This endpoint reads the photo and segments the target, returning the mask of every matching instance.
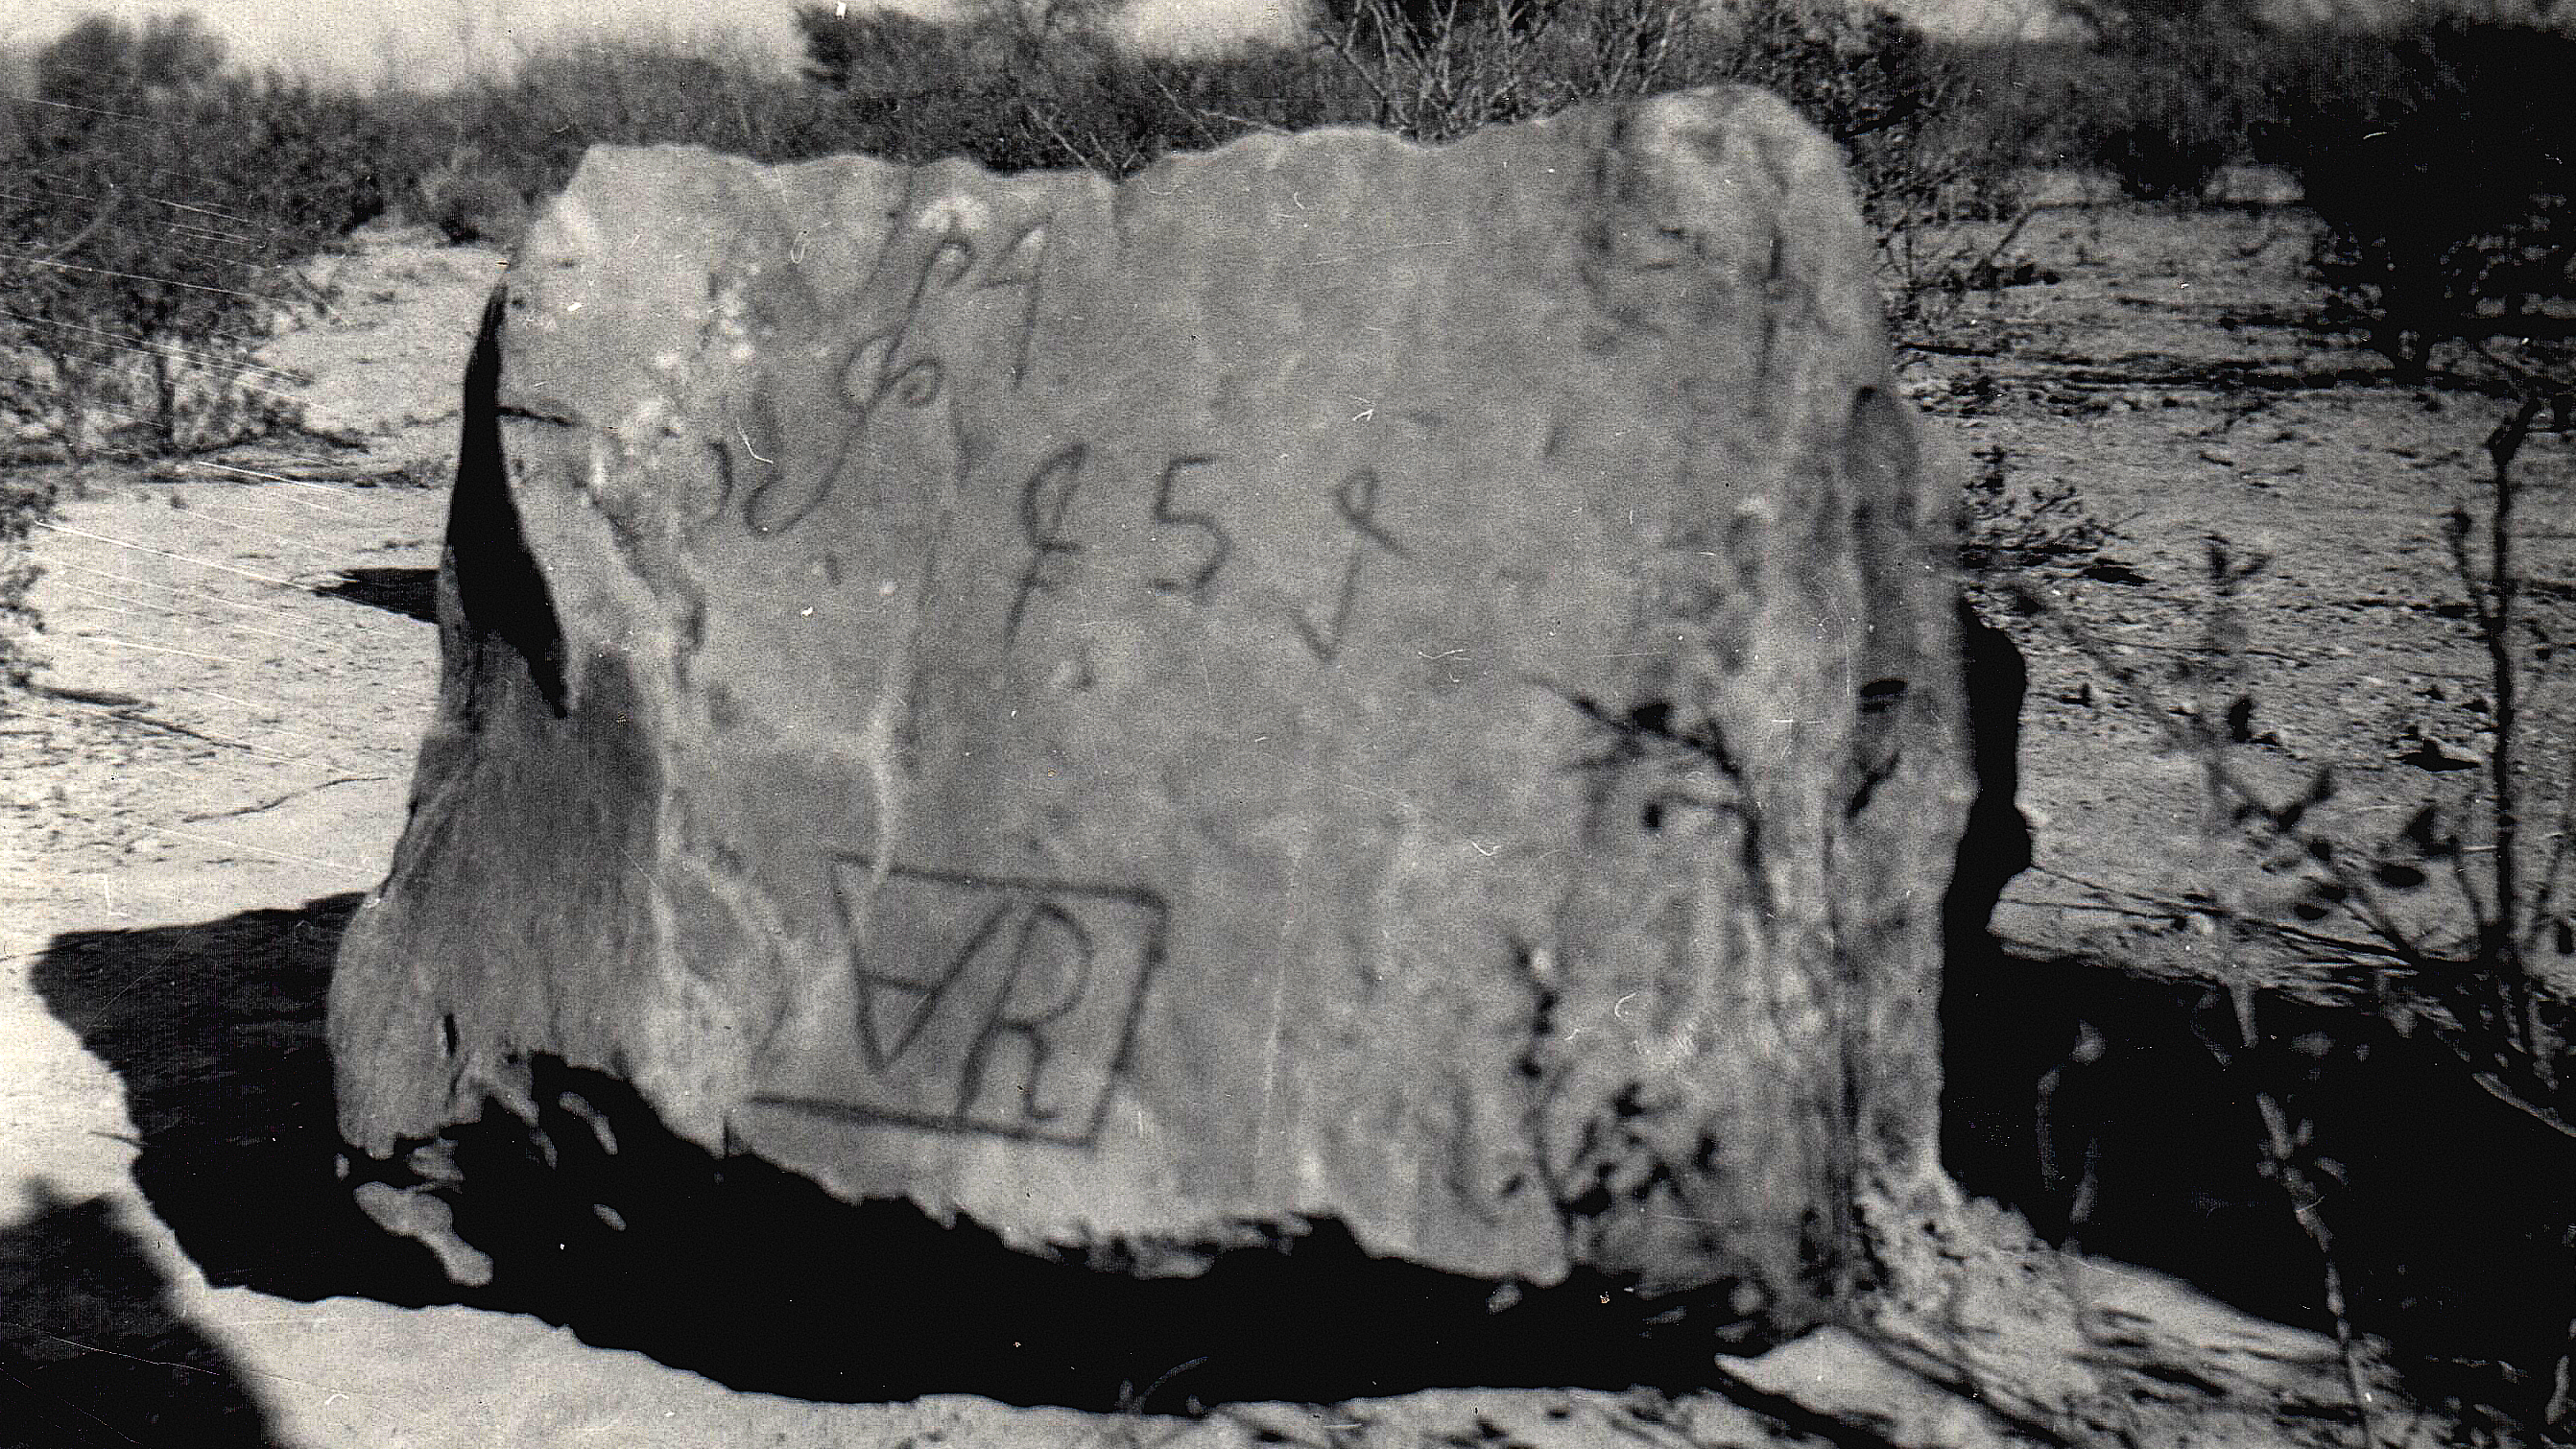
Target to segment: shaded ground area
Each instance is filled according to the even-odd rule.
[[[1701,1386],[1728,1314],[1713,1301],[1640,1301],[1622,1282],[1586,1279],[1527,1295],[1368,1256],[1328,1221],[1275,1251],[1237,1251],[1201,1279],[1130,1281],[1105,1263],[1024,1256],[973,1224],[939,1225],[904,1203],[852,1207],[765,1163],[714,1156],[672,1137],[623,1083],[541,1062],[534,1131],[496,1107],[459,1138],[458,1231],[500,1262],[492,1287],[457,1290],[424,1248],[386,1235],[357,1211],[341,1174],[322,1027],[330,958],[357,896],[187,926],[64,935],[31,975],[47,1006],[123,1078],[142,1149],[135,1172],[146,1197],[212,1282],[307,1301],[354,1294],[408,1307],[447,1302],[536,1316],[741,1388],[821,1400],[876,1401],[964,1391],[1007,1402],[1121,1410],[1264,1400],[1324,1402],[1447,1386]],[[1943,1008],[1948,1070],[1944,1156],[1971,1189],[2018,1206],[2049,1236],[2191,1278],[2256,1313],[2326,1328],[2320,1261],[2239,1119],[2264,1092],[2316,1127],[2315,1153],[2340,1165],[2333,1207],[2360,1319],[2405,1341],[2421,1382],[2494,1402],[2546,1391],[2493,1383],[2493,1364],[2544,1361],[2576,1296],[2559,1236],[2576,1205],[2545,1129],[2479,1093],[2427,1043],[2367,1029],[2351,1007],[2263,995],[2256,1047],[2244,1049],[2233,1006],[2208,984],[1993,953],[1957,963]]]
[[[249,1449],[271,1443],[262,1409],[222,1350],[179,1315],[140,1244],[116,1222],[114,1206],[104,1197],[75,1202],[40,1188],[36,1215],[0,1233],[0,1445],[62,1449],[160,1444]]]
[[[30,978],[49,1008],[125,1081],[130,1116],[144,1148],[134,1170],[143,1192],[216,1287],[247,1285],[303,1301],[348,1293],[414,1305],[448,1298],[446,1280],[404,1243],[392,1242],[356,1209],[333,1167],[339,1150],[323,1024],[331,958],[358,896],[348,893],[319,900],[302,911],[255,911],[199,925],[65,934],[37,961]]]
[[[349,600],[424,622],[436,623],[436,569],[431,567],[355,567],[341,570],[332,582],[313,590],[322,596]]]
[[[2576,1305],[2576,1264],[2566,1239],[2576,1200],[2563,1137],[2479,1089],[2447,1048],[2421,1034],[2402,1034],[2362,1003],[2249,990],[2242,1005],[2207,980],[2139,975],[2079,959],[2041,960],[1996,952],[1952,961],[1944,994],[1944,1162],[1968,1190],[2015,1206],[2050,1240],[2172,1273],[2261,1316],[2331,1332],[2324,1257],[2292,1208],[2293,1190],[2268,1160],[2258,1100],[2268,1096],[2305,1135],[2297,1159],[2313,1178],[2344,1276],[2348,1313],[2365,1331],[2388,1338],[2418,1391],[2516,1410],[2537,1424],[2552,1387],[2531,1369],[2555,1362]]]
[[[1012,1402],[1123,1410],[1160,1383],[1158,1406],[1279,1399],[1321,1402],[1444,1386],[1700,1385],[1730,1316],[1722,1303],[1678,1298],[1644,1301],[1623,1282],[1589,1277],[1528,1294],[1364,1254],[1340,1225],[1323,1221],[1276,1249],[1230,1253],[1202,1278],[1135,1281],[1102,1264],[1018,1254],[975,1225],[941,1226],[907,1204],[847,1205],[791,1175],[748,1158],[719,1158],[670,1136],[629,1088],[599,1075],[540,1063],[535,1133],[497,1108],[458,1137],[457,1164],[473,1186],[457,1209],[458,1232],[500,1262],[493,1287],[456,1290],[424,1249],[382,1233],[356,1209],[340,1173],[323,1024],[331,952],[359,898],[341,894],[296,911],[256,911],[198,925],[64,935],[37,961],[32,978],[49,1008],[123,1078],[143,1149],[135,1170],[145,1196],[212,1282],[306,1301],[353,1294],[409,1306],[453,1301],[565,1323],[597,1345],[632,1348],[738,1387],[826,1400],[884,1400],[963,1391]]]

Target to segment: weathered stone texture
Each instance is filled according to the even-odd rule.
[[[1129,182],[838,159],[773,169],[692,150],[596,150],[515,261],[476,366],[445,575],[446,686],[395,870],[348,934],[331,1003],[344,1133],[380,1156],[469,1116],[539,1051],[624,1075],[689,1139],[782,1162],[849,1196],[902,1195],[1037,1244],[1087,1247],[1184,1271],[1205,1251],[1334,1217],[1372,1250],[1491,1278],[1552,1282],[1580,1263],[1675,1287],[1733,1283],[1746,1315],[1793,1322],[1852,1265],[1844,1213],[1860,1175],[1900,1186],[1933,1173],[1939,903],[1966,799],[1946,515],[1890,376],[1866,242],[1833,149],[1771,98],[1728,89],[1594,110],[1428,150],[1367,132],[1260,138],[1163,164]]]

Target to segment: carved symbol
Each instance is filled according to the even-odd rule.
[[[893,868],[879,878],[867,856],[834,854],[827,859],[843,929],[852,939],[856,1050],[843,1062],[818,1064],[824,1092],[763,1093],[754,1100],[832,1116],[889,1120],[937,1128],[1080,1145],[1092,1141],[1130,1043],[1147,978],[1158,961],[1168,907],[1152,892],[1108,886]],[[863,927],[854,904],[875,893]]]
[[[1365,465],[1346,476],[1335,492],[1333,501],[1336,512],[1358,533],[1400,557],[1410,558],[1406,548],[1375,524],[1375,510],[1381,481],[1374,468]]]
[[[1356,598],[1358,576],[1368,548],[1373,544],[1403,559],[1412,557],[1403,545],[1374,521],[1381,479],[1372,467],[1363,466],[1345,477],[1333,493],[1334,510],[1356,534],[1342,578],[1330,625],[1318,628],[1302,610],[1291,610],[1291,619],[1308,648],[1322,663],[1336,660],[1346,637]]]
[[[1031,225],[1005,248],[1000,258],[974,290],[983,291],[1012,286],[1026,286],[1027,296],[1015,349],[1011,379],[1016,388],[1026,377],[1043,285],[1043,265],[1049,244],[1048,223],[1051,217]]]
[[[926,250],[902,308],[892,324],[858,341],[841,368],[837,383],[841,395],[856,410],[819,467],[792,478],[789,470],[776,469],[743,500],[745,524],[757,534],[775,534],[799,523],[833,494],[855,445],[863,439],[881,407],[890,401],[915,409],[929,406],[942,396],[946,364],[936,357],[906,357],[903,347],[931,294],[953,289],[973,268],[976,250],[952,223]],[[766,395],[754,400],[766,412]]]
[[[926,989],[914,979],[859,970],[858,1039],[871,1073],[882,1075],[910,1050],[940,1015],[977,1024],[964,1057],[954,1112],[962,1119],[976,1103],[992,1048],[1007,1035],[1025,1048],[1030,1088],[1023,1109],[1032,1123],[1053,1120],[1059,1112],[1036,1094],[1052,1050],[1043,1029],[1075,1008],[1089,983],[1096,951],[1090,935],[1071,914],[1052,902],[1006,899],[989,910],[963,950]],[[994,965],[996,944],[1007,937],[1012,943],[998,970]]]
[[[1211,581],[1232,552],[1231,538],[1212,513],[1172,510],[1171,497],[1178,475],[1183,469],[1211,465],[1219,460],[1209,455],[1187,455],[1170,460],[1157,482],[1152,514],[1156,522],[1177,527],[1200,529],[1207,534],[1207,551],[1196,573],[1186,581],[1162,576],[1152,580],[1152,587],[1159,592],[1184,593],[1193,603],[1205,603]]]
[[[1063,529],[1081,482],[1081,472],[1087,458],[1087,445],[1077,442],[1062,448],[1042,462],[1023,485],[1018,509],[1022,529],[1032,548],[1030,561],[1020,576],[1005,623],[1005,645],[1013,641],[1034,593],[1060,588],[1067,581],[1050,573],[1049,565],[1058,556],[1070,558],[1083,552],[1083,545],[1062,540]]]
[[[913,295],[906,311],[907,318],[917,315],[920,302],[934,288],[943,291],[951,289],[972,270],[976,255],[972,242],[963,233],[958,221],[952,215],[945,230],[934,243],[917,278]]]
[[[901,327],[864,339],[845,367],[841,381],[842,396],[858,408],[858,420],[853,430],[862,432],[871,414],[889,398],[913,408],[925,407],[938,399],[945,376],[945,365],[937,358],[925,357],[897,366],[892,359],[904,336]]]

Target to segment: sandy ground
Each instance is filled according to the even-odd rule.
[[[420,1302],[329,1269],[330,1239],[295,1240],[322,1198],[319,998],[334,923],[387,866],[436,672],[428,586],[445,505],[439,490],[315,480],[352,469],[319,445],[168,478],[104,475],[41,535],[42,688],[0,704],[0,1444],[33,1443],[269,1443],[298,1445],[953,1444],[1793,1442],[1825,1426],[1704,1393],[1430,1392],[1372,1404],[1254,1408],[1194,1421],[1151,1417],[1178,1402],[1136,1385],[1137,1413],[1093,1416],[954,1395],[889,1406],[816,1404],[739,1391],[524,1316]],[[2208,693],[2255,698],[2245,769],[2285,789],[2328,762],[2355,786],[2338,808],[2364,823],[2449,787],[2482,747],[2480,668],[2437,526],[2443,507],[2479,484],[2493,403],[2376,385],[2370,361],[2301,336],[2297,214],[2260,208],[2190,215],[2098,206],[2047,212],[2020,246],[2051,279],[1971,303],[2003,355],[1939,360],[1910,383],[1964,468],[1970,451],[2000,444],[2023,482],[2067,481],[2114,536],[2034,578],[2057,610],[2007,620],[2031,663],[2021,768],[2039,864],[2009,890],[1997,927],[2019,950],[2177,972],[2312,970],[2314,952],[2221,931],[2219,908],[2276,890],[2211,834],[2197,760],[2167,746],[2151,710]],[[316,377],[313,423],[380,472],[444,455],[469,331],[500,258],[389,236],[335,263],[335,311],[279,344],[275,360]],[[2564,623],[2576,594],[2569,449],[2562,438],[2534,445],[2526,513],[2536,605]],[[1992,1425],[1895,1374],[1872,1407],[1912,1443],[2000,1442]],[[1850,1384],[1874,1359],[1829,1342],[1751,1372]],[[2271,560],[2227,613],[2205,562],[2210,539]],[[2095,656],[2145,665],[2160,702],[2124,706]],[[247,933],[272,946],[259,974],[219,948]]]
[[[2484,445],[2505,407],[2462,391],[2390,387],[2375,355],[2321,344],[2297,325],[2314,304],[2299,271],[2310,238],[2302,213],[2282,207],[2184,213],[2120,205],[2044,211],[2021,246],[2055,281],[2003,290],[1969,312],[2007,347],[1997,359],[1940,360],[1918,387],[1939,431],[1964,451],[2004,448],[2016,486],[2072,485],[2085,510],[2114,529],[2098,551],[2023,575],[2054,607],[2036,618],[1990,607],[2031,665],[2020,761],[2039,869],[2016,882],[1996,920],[2002,936],[2027,950],[2209,963],[2212,949],[2151,940],[2179,923],[2119,915],[2126,909],[2267,901],[2251,858],[2222,848],[2231,831],[2211,828],[2199,757],[2174,747],[2156,713],[2253,701],[2232,765],[2285,801],[2319,769],[2332,769],[2344,793],[2324,816],[2340,839],[2385,839],[2389,813],[2461,794],[2492,748],[2491,687],[2441,521],[2455,504],[2482,511],[2490,468]],[[2529,615],[2565,637],[2576,595],[2576,451],[2565,436],[2540,435],[2524,449],[2518,540]],[[2525,758],[2563,760],[2571,716],[2563,684],[2526,718]],[[2213,548],[2238,568],[2263,563],[2228,599],[2211,576]],[[2106,676],[2106,661],[2138,671],[2140,685],[2125,691]]]

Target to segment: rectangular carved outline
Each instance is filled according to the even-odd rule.
[[[975,889],[1028,894],[1042,899],[1067,896],[1114,900],[1144,910],[1146,917],[1134,981],[1122,1014],[1116,1043],[1106,1063],[1103,1090],[1079,1130],[997,1127],[951,1115],[939,1115],[784,1093],[756,1093],[747,1099],[750,1105],[778,1108],[845,1122],[880,1122],[958,1134],[1086,1148],[1095,1145],[1117,1081],[1125,1075],[1134,1051],[1145,1003],[1162,964],[1170,917],[1169,900],[1149,887],[929,869],[892,864],[886,870],[887,879],[907,878]],[[825,860],[864,872],[873,872],[876,858],[867,852],[831,851]]]

